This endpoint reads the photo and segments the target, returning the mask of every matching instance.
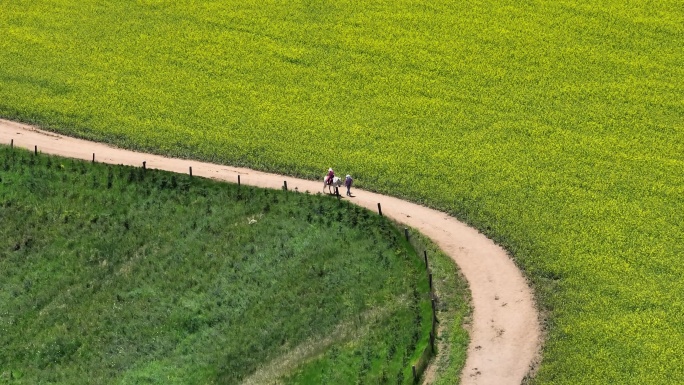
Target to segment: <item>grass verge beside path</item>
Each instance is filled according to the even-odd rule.
[[[0,384],[45,383],[237,383],[271,360],[306,342],[328,336],[342,325],[350,331],[321,350],[351,357],[362,351],[361,360],[340,362],[330,373],[351,383],[375,381],[385,375],[408,385],[405,365],[427,337],[423,323],[430,317],[425,274],[420,262],[393,224],[364,209],[326,197],[232,185],[155,170],[81,162],[0,146],[0,305]],[[353,330],[365,330],[367,321],[372,326],[371,339]]]
[[[423,250],[427,252],[429,269],[433,276],[433,282],[438,322],[438,336],[436,344],[439,353],[431,368],[433,385],[447,385],[454,384],[461,374],[462,369],[465,364],[466,356],[469,340],[467,329],[472,310],[469,305],[470,299],[467,283],[450,257],[442,252],[430,239],[414,230],[411,233],[411,242],[416,250]]]

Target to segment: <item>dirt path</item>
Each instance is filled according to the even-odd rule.
[[[504,250],[476,230],[441,212],[399,199],[357,189],[353,189],[352,203],[377,211],[377,204],[381,203],[383,214],[417,229],[430,238],[456,262],[469,283],[474,307],[467,361],[461,376],[461,384],[489,384],[493,385],[520,384],[538,357],[541,337],[539,321],[531,290],[521,273]],[[286,180],[289,189],[314,192],[321,191],[322,183],[251,170],[194,161],[168,158],[114,148],[104,144],[81,140],[45,132],[29,126],[0,119],[0,142],[8,145],[12,139],[15,145],[33,150],[36,145],[40,152],[82,159],[91,160],[94,152],[98,162],[141,166],[144,160],[147,167],[183,173],[187,173],[190,166],[194,175],[236,182],[239,174],[243,184],[271,188],[281,188]]]

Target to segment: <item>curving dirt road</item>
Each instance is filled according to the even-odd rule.
[[[519,384],[538,360],[541,343],[541,331],[532,291],[521,273],[504,250],[480,233],[444,213],[392,197],[354,189],[353,203],[377,211],[377,204],[381,203],[383,214],[417,229],[430,238],[456,262],[468,282],[472,294],[473,314],[470,333],[470,343],[465,367],[461,375],[461,384],[499,385]],[[265,173],[253,170],[187,160],[175,159],[114,148],[104,144],[75,139],[39,130],[30,126],[0,119],[0,142],[8,145],[12,139],[15,145],[33,150],[37,145],[40,152],[87,160],[91,160],[94,152],[98,162],[141,166],[144,160],[147,167],[183,173],[187,173],[190,166],[194,175],[236,182],[239,174],[242,183],[260,187],[281,188],[286,180],[289,189],[314,192],[321,191],[322,183]]]

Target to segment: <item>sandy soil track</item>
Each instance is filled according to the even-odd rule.
[[[538,358],[541,342],[540,326],[532,291],[521,273],[504,250],[476,230],[441,212],[399,199],[357,189],[353,189],[352,203],[377,211],[377,204],[381,203],[383,214],[417,229],[430,238],[457,263],[468,282],[471,291],[474,310],[470,334],[471,338],[466,364],[461,376],[461,384],[502,385],[520,383]],[[321,191],[322,183],[251,170],[194,161],[169,158],[119,149],[103,144],[76,139],[39,130],[30,126],[0,119],[0,142],[6,144],[13,140],[14,145],[33,150],[36,145],[40,152],[82,159],[91,160],[94,152],[98,162],[141,166],[144,160],[147,167],[183,173],[187,173],[190,166],[194,175],[236,182],[239,174],[243,184],[271,188],[281,188],[286,180],[289,189],[314,192]]]

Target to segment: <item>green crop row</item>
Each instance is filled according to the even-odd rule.
[[[680,360],[684,350],[682,245],[684,241],[679,208],[683,206],[684,126],[684,8],[675,0],[653,2],[564,0],[551,2],[485,1],[470,3],[453,1],[295,2],[218,1],[194,2],[124,1],[106,5],[92,1],[5,1],[0,18],[0,115],[59,131],[130,148],[318,178],[331,166],[351,173],[361,187],[397,195],[444,210],[473,225],[507,248],[534,284],[548,329],[542,364],[533,382],[541,384],[655,384],[684,381]]]

